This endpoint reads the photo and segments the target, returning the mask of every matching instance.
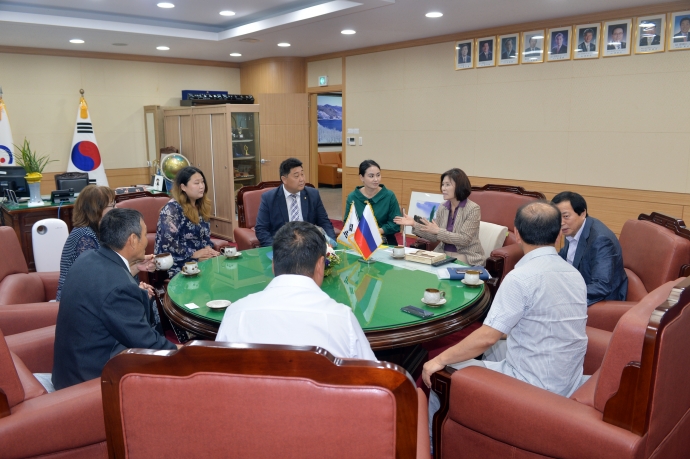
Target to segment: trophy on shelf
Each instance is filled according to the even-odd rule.
[[[246,157],[250,156],[249,151],[249,147],[246,145],[244,145],[244,156]]]

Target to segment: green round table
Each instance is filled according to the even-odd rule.
[[[352,308],[373,349],[380,350],[407,347],[446,335],[461,329],[480,318],[488,307],[490,296],[485,286],[469,287],[458,281],[440,280],[435,274],[396,267],[385,262],[388,253],[377,252],[381,261],[371,264],[360,263],[359,256],[340,251],[341,262],[323,282],[322,289],[333,299]],[[267,247],[244,251],[240,257],[231,260],[222,256],[199,263],[201,273],[193,278],[178,274],[170,281],[163,304],[166,314],[176,325],[209,339],[214,339],[225,311],[209,309],[206,305],[209,300],[225,299],[234,302],[250,294],[263,290],[274,277],[269,253],[273,250]],[[421,301],[425,288],[437,288],[446,291],[446,303],[440,307],[428,307]],[[433,317],[424,319],[402,312],[400,307],[412,305],[435,313]],[[190,302],[199,306],[196,310],[186,307]]]

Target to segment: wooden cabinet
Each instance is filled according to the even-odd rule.
[[[244,185],[253,185],[261,182],[261,156],[258,105],[238,105],[226,104],[198,107],[164,108],[165,140],[166,146],[175,146],[195,166],[200,168],[205,174],[212,204],[211,230],[214,235],[232,239],[233,235],[233,222],[235,218],[235,201],[236,191]]]

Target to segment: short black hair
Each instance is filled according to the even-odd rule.
[[[588,28],[583,31],[583,37],[587,34],[592,34],[592,35],[594,34],[593,30]]]
[[[528,244],[536,246],[543,246],[555,244],[561,229],[561,214],[556,206],[545,201],[540,200],[522,205],[518,210],[515,218],[514,225],[523,241]]]
[[[299,160],[295,158],[289,158],[285,160],[280,164],[280,177],[288,176],[291,170],[297,167],[302,167],[303,163]]]
[[[99,226],[100,244],[114,251],[123,249],[131,234],[135,234],[140,239],[142,231],[141,222],[144,220],[142,214],[138,210],[127,208],[114,208],[107,213],[102,219]]]
[[[364,176],[366,172],[367,169],[373,166],[381,170],[381,169],[378,163],[377,163],[373,160],[366,160],[359,164],[359,174],[360,176]]]
[[[690,17],[684,17],[680,20],[679,24],[681,24],[685,21],[686,21],[690,22]]]
[[[455,184],[455,196],[458,201],[462,201],[466,199],[470,196],[471,192],[471,185],[469,179],[465,173],[460,168],[454,168],[444,172],[441,176],[440,182],[441,188],[443,184],[443,180],[447,177],[451,179]]]
[[[552,198],[551,202],[554,204],[558,204],[562,202],[569,201],[574,211],[579,215],[580,215],[587,210],[587,204],[584,198],[580,194],[573,192],[565,191],[558,194]]]
[[[319,228],[310,223],[302,221],[294,221],[285,224],[275,234],[273,242],[273,267],[275,275],[292,274],[303,275],[309,277],[313,276],[316,265],[320,258],[326,256],[327,246],[326,240]]]

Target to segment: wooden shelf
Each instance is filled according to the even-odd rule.
[[[255,140],[253,139],[234,139],[233,138],[232,143],[245,143],[252,142]]]
[[[234,177],[234,181],[241,181],[246,180],[253,179],[256,177],[253,175],[250,176]]]
[[[255,159],[255,156],[242,156],[238,157],[233,157],[234,162],[235,161],[244,160],[248,160]]]

